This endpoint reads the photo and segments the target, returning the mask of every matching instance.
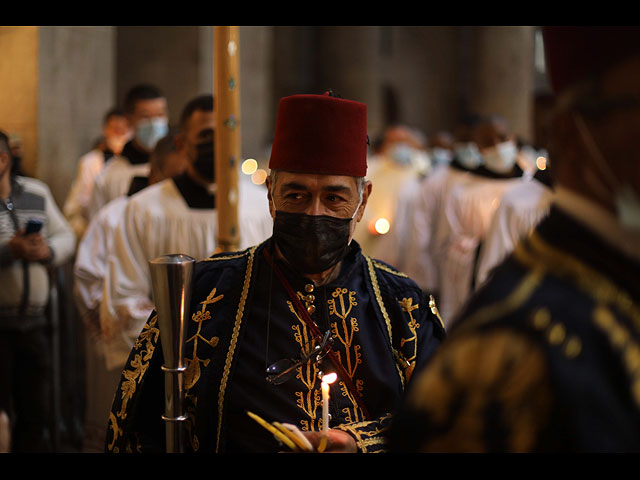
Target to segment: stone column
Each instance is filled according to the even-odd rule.
[[[103,115],[114,104],[114,70],[113,27],[0,27],[0,48],[3,53],[0,63],[0,128],[21,138],[23,146],[23,170],[26,175],[39,178],[48,184],[58,205],[62,207],[75,172],[78,159],[91,148],[92,144],[101,133]]]
[[[512,131],[527,141],[533,140],[533,101],[535,72],[534,71],[534,48],[535,28],[527,26],[509,26],[487,27],[483,26],[475,28],[474,37],[474,52],[469,74],[469,110],[482,114],[498,114],[508,119]]]

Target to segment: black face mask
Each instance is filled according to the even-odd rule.
[[[320,216],[276,211],[273,233],[274,240],[287,261],[303,274],[313,274],[323,272],[340,262],[349,252],[349,242],[351,218],[344,219],[321,215]]]
[[[215,177],[214,155],[215,155],[213,140],[209,142],[200,143],[196,146],[197,150],[197,156],[193,165],[196,171],[204,178],[213,184]]]

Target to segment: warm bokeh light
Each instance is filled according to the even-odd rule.
[[[266,171],[262,169],[258,169],[253,173],[251,178],[253,183],[257,185],[259,185],[264,184],[267,178],[267,173]]]
[[[241,169],[244,174],[251,175],[255,172],[256,172],[258,165],[257,161],[254,159],[249,158],[249,159],[244,160],[242,164]]]
[[[388,232],[390,228],[390,223],[387,219],[383,218],[379,218],[375,223],[374,227],[376,232],[377,233],[381,235],[388,233]]]
[[[547,160],[545,157],[541,156],[536,159],[536,164],[539,170],[545,170],[546,168]]]

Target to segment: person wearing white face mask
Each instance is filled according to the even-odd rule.
[[[495,114],[482,119],[474,131],[473,143],[477,148],[481,163],[474,169],[465,182],[458,182],[450,188],[447,196],[443,201],[441,226],[441,239],[439,255],[440,307],[444,317],[451,320],[473,290],[478,253],[489,227],[494,213],[504,192],[516,183],[523,173],[522,169],[516,164],[517,150],[513,135],[509,130],[506,120]]]
[[[421,180],[430,171],[430,162],[426,149],[426,142],[423,134],[419,130],[403,125],[395,125],[385,129],[384,138],[379,154],[371,158],[368,177],[376,186],[377,195],[373,197],[362,219],[362,227],[356,230],[355,237],[365,253],[402,269],[405,263],[400,254],[404,249],[409,224],[406,214],[410,210],[409,203]],[[385,224],[386,230],[380,226]]]
[[[166,98],[160,89],[155,86],[146,84],[141,84],[133,87],[127,92],[124,102],[124,109],[132,130],[132,137],[124,146],[120,155],[116,156],[100,173],[96,178],[89,206],[89,219],[94,216],[101,207],[118,197],[126,195],[133,177],[146,177],[149,173],[149,157],[157,142],[168,134],[168,108]]]
[[[467,304],[450,329],[448,339],[418,381],[404,412],[396,417],[396,425],[403,426],[391,435],[403,451],[562,452],[640,452],[640,399],[638,359],[640,348],[640,229],[637,221],[640,208],[640,153],[637,144],[640,133],[640,27],[573,27],[543,27],[547,69],[555,97],[556,111],[551,125],[549,149],[554,192],[549,214],[495,271]],[[454,394],[456,409],[442,404]]]

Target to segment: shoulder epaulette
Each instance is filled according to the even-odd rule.
[[[405,274],[397,270],[390,266],[372,258],[371,259],[371,260],[375,268],[392,274],[403,278],[407,278],[409,277]]]

